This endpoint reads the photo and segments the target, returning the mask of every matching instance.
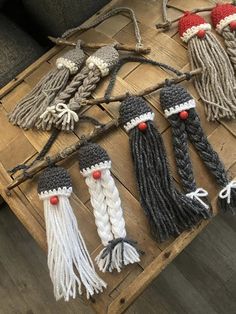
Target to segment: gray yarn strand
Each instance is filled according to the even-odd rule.
[[[236,70],[236,35],[235,37],[236,33],[235,31],[232,32],[230,28],[230,26],[228,26],[224,28],[221,34],[223,37],[225,42],[226,48],[228,54],[232,64],[235,70]]]
[[[213,34],[207,31],[205,38],[201,40],[194,36],[189,42],[189,52],[191,67],[194,69],[199,67],[203,67],[203,73],[195,77],[195,86],[201,98],[205,104],[205,112],[208,120],[214,121],[215,119],[222,118],[235,118],[236,106],[236,82],[232,66],[228,57],[223,48]]]
[[[94,21],[91,22],[86,24],[87,25],[80,26],[70,29],[63,33],[61,37],[64,38],[69,36],[73,34],[78,31],[84,31],[92,28],[95,27],[107,19],[113,16],[123,12],[128,13],[133,23],[134,27],[135,37],[137,41],[137,45],[142,46],[142,39],[137,21],[134,11],[130,8],[126,7],[116,7],[118,8],[114,8],[100,16]]]

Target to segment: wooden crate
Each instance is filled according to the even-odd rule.
[[[125,218],[129,236],[138,241],[139,245],[145,252],[139,264],[129,266],[124,268],[121,273],[104,274],[103,278],[108,284],[107,291],[89,301],[95,310],[99,313],[122,313],[145,288],[201,231],[209,222],[203,221],[191,231],[185,232],[178,237],[161,244],[156,243],[151,237],[147,221],[139,202],[127,134],[119,128],[100,140],[100,144],[108,151],[113,163],[112,171],[119,189],[125,211]],[[42,205],[38,198],[36,189],[37,181],[37,176],[14,189],[10,196],[6,195],[5,188],[12,180],[7,172],[9,168],[33,158],[46,142],[50,134],[37,131],[25,131],[13,126],[8,122],[7,115],[15,105],[39,80],[45,73],[51,69],[55,60],[65,49],[61,47],[54,47],[2,89],[0,93],[1,102],[0,117],[0,182],[1,194],[12,210],[32,235],[42,248],[46,250],[45,228]],[[171,65],[184,71],[189,67],[186,48],[179,40],[176,26],[166,33],[155,30],[155,23],[161,22],[161,1],[151,1],[139,0],[133,1],[116,0],[107,5],[101,12],[113,6],[128,6],[134,9],[137,15],[145,44],[151,46],[152,50],[148,57]],[[94,219],[89,201],[89,195],[83,179],[79,172],[78,160],[74,157],[62,164],[70,171],[74,184],[74,192],[71,198],[71,202],[77,217],[80,228],[90,251],[94,257],[101,248],[100,241],[97,234]],[[236,127],[235,122],[210,123],[206,121],[202,104],[191,83],[184,83],[197,102],[197,110],[201,117],[203,126],[209,140],[224,162],[227,168],[234,176],[236,172],[235,159],[235,145]],[[128,91],[136,91],[155,82],[161,81],[167,77],[167,73],[150,65],[140,65],[136,63],[125,65],[119,73],[113,94]],[[107,20],[97,27],[84,33],[80,37],[89,42],[112,42],[116,40],[122,43],[134,43],[132,23],[124,14]],[[146,97],[156,114],[156,122],[165,142],[172,171],[175,181],[179,181],[174,163],[169,126],[160,109],[158,92]],[[218,190],[215,182],[199,159],[195,151],[191,150],[197,180],[198,184],[209,191],[215,215],[217,212],[215,201]],[[76,129],[72,134],[61,134],[49,153],[54,153],[79,139],[78,137],[91,131],[90,126],[83,125]],[[100,121],[105,122],[118,115],[118,103],[108,105],[96,106],[88,110],[87,114],[94,116]],[[171,0],[169,4],[182,9],[211,5],[211,0],[193,1]],[[106,86],[106,82],[102,82],[93,96],[102,96]],[[169,14],[172,19],[180,13],[174,9],[170,9]]]

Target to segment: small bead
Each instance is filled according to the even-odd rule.
[[[100,179],[101,177],[101,171],[99,170],[95,171],[92,173],[93,178],[96,180]]]
[[[57,205],[59,201],[58,196],[51,196],[50,199],[50,203],[53,205]]]
[[[182,120],[186,120],[187,119],[189,115],[188,111],[181,111],[179,114],[180,119]]]
[[[143,132],[144,131],[147,129],[147,123],[143,122],[142,122],[138,124],[138,129]]]
[[[230,27],[231,31],[235,31],[236,29],[236,20],[231,22],[230,22],[229,26],[230,24]]]
[[[205,37],[206,31],[204,29],[200,29],[197,33],[197,36],[202,39],[203,38]]]

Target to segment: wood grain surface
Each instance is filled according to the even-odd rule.
[[[147,221],[139,202],[127,134],[120,128],[104,137],[99,143],[109,152],[113,165],[112,171],[118,186],[123,204],[128,233],[130,237],[137,240],[141,248],[146,251],[139,264],[126,267],[121,273],[106,274],[102,277],[108,284],[108,289],[102,294],[94,298],[90,303],[98,313],[120,313],[126,309],[158,274],[196,237],[209,222],[204,221],[191,231],[182,233],[178,238],[160,244],[156,243],[151,237]],[[7,115],[21,98],[51,69],[56,59],[66,48],[54,47],[6,86],[0,90],[1,103],[0,112],[0,174],[0,182],[1,194],[12,210],[42,248],[46,249],[45,228],[42,205],[38,198],[36,189],[37,177],[24,183],[14,190],[10,196],[6,195],[5,186],[13,180],[6,171],[13,166],[33,158],[46,142],[50,134],[46,132],[32,131],[24,131],[9,124]],[[134,1],[114,0],[100,12],[114,6],[128,6],[134,9],[137,16],[144,41],[152,50],[150,54],[144,57],[166,63],[179,69],[186,71],[189,67],[186,47],[179,40],[176,25],[167,32],[163,33],[155,29],[155,23],[162,21],[161,12],[161,1],[136,0]],[[90,251],[94,257],[102,245],[97,234],[89,199],[89,195],[83,179],[79,171],[77,158],[73,157],[62,165],[70,171],[74,185],[74,192],[71,198],[71,202],[78,220],[79,226]],[[184,84],[196,100],[198,105],[197,110],[201,118],[203,126],[209,140],[224,162],[228,171],[235,177],[236,171],[235,167],[236,157],[235,141],[236,131],[235,122],[210,123],[205,120],[203,105],[192,84],[189,82]],[[153,66],[131,63],[125,65],[119,73],[113,94],[129,91],[136,91],[159,82],[168,77],[167,73]],[[131,22],[126,15],[112,17],[95,28],[85,32],[80,37],[84,40],[90,42],[105,42],[109,43],[115,40],[121,43],[134,44],[133,30]],[[167,151],[173,175],[177,184],[179,180],[174,162],[169,125],[160,108],[158,92],[145,97],[156,113],[156,123],[163,137]],[[215,215],[217,211],[215,200],[218,190],[214,180],[200,160],[193,148],[191,152],[198,185],[208,190],[211,198]],[[54,153],[70,144],[74,143],[81,135],[91,133],[91,126],[83,124],[70,134],[61,133],[50,153]],[[118,115],[119,102],[95,107],[88,110],[87,115],[95,116],[100,122],[106,122]],[[211,1],[197,0],[189,1],[171,0],[170,5],[186,10],[196,7],[210,5]],[[106,78],[94,92],[93,97],[102,97],[108,82]],[[173,8],[169,10],[171,19],[180,15],[179,11]]]

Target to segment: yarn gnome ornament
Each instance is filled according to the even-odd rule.
[[[110,171],[111,165],[111,161],[106,151],[97,144],[87,143],[79,149],[79,162],[81,173],[85,178],[86,183],[89,189],[90,197],[98,233],[104,247],[96,258],[96,261],[100,270],[104,272],[116,269],[119,273],[122,267],[122,266],[138,262],[140,261],[139,254],[135,247],[135,242],[126,238],[125,221],[123,215],[123,210],[121,206],[121,202],[118,190],[112,177]]]
[[[68,86],[61,92],[52,105],[47,107],[45,111],[41,115],[37,127],[45,130],[49,130],[54,127],[67,131],[73,131],[76,123],[79,119],[77,113],[81,107],[84,100],[91,96],[92,91],[96,89],[98,82],[104,77],[108,75],[110,70],[119,60],[119,54],[115,48],[111,45],[109,45],[99,49],[86,60],[86,64],[80,72],[76,75]],[[75,97],[72,97],[73,93]]]
[[[201,126],[199,117],[195,110],[196,105],[194,100],[184,87],[173,84],[169,82],[160,92],[160,102],[166,116],[171,124],[173,144],[174,148],[175,158],[178,170],[186,195],[192,199],[196,200],[205,207],[207,211],[208,206],[202,198],[206,197],[208,193],[202,188],[197,188],[192,168],[191,161],[188,149],[188,138],[200,157],[215,178],[221,190],[218,196],[219,206],[223,211],[229,211],[234,212],[236,208],[236,180],[230,180],[222,163],[219,158],[218,154],[214,151],[205,134]]]
[[[219,2],[211,12],[211,17],[212,23],[217,32],[224,38],[225,46],[226,44],[226,50],[228,54],[232,64],[235,70],[236,70],[236,7],[233,5],[229,3],[221,4]]]
[[[32,90],[29,94],[24,97],[16,106],[10,114],[9,117],[9,121],[13,124],[18,126],[24,129],[29,129],[34,127],[42,113],[43,113],[59,92],[64,89],[68,82],[70,77],[76,74],[79,70],[84,62],[85,56],[83,51],[80,47],[80,41],[78,41],[77,46],[73,49],[67,52],[56,60],[56,68],[52,70],[44,76]]]
[[[120,110],[120,121],[129,135],[130,140],[130,144],[138,186],[140,196],[141,204],[149,220],[152,234],[157,240],[161,242],[167,239],[171,236],[176,236],[183,230],[191,228],[202,218],[207,219],[210,215],[209,210],[194,199],[189,198],[177,190],[174,185],[173,180],[170,174],[168,163],[164,146],[161,136],[153,123],[154,117],[154,113],[145,101],[141,97],[129,96],[121,103]]]
[[[234,71],[227,54],[213,33],[211,33],[211,25],[205,21],[205,19],[199,15],[186,12],[179,22],[179,33],[182,40],[188,44],[188,49],[191,67],[193,70],[197,68],[202,68],[202,73],[196,76],[194,81],[196,89],[205,105],[205,112],[208,120],[213,121],[217,119],[226,118],[228,119],[235,118],[236,108],[236,81]]]
[[[70,297],[75,298],[77,293],[82,294],[82,283],[86,290],[87,298],[101,291],[106,287],[106,283],[98,276],[95,270],[84,241],[78,227],[76,219],[68,199],[72,192],[72,184],[70,176],[64,168],[52,166],[44,171],[40,176],[38,184],[38,193],[39,197],[43,202],[46,227],[48,250],[48,264],[50,275],[54,288],[54,293],[56,300],[63,298],[68,301]]]

